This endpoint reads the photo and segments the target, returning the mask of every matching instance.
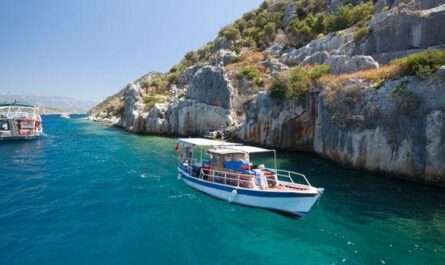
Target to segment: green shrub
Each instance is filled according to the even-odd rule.
[[[256,14],[257,15],[255,11],[252,11],[245,13],[242,18],[246,20],[246,21],[250,21],[256,18]]]
[[[227,26],[220,31],[220,36],[221,36],[227,39],[232,41],[236,40],[240,38],[241,34],[239,29],[233,25],[228,25],[230,26]]]
[[[242,61],[243,57],[242,59],[242,56],[235,56],[237,57],[232,57],[231,62],[232,63],[237,63],[241,61]]]
[[[260,77],[260,72],[255,67],[251,65],[246,65],[248,66],[245,66],[234,76],[238,79],[246,78],[249,80],[253,80]]]
[[[306,96],[308,92],[310,87],[315,85],[319,78],[325,75],[329,74],[329,65],[316,65],[311,67],[302,67],[298,66],[288,71],[282,72],[276,75],[272,78],[271,83],[269,90],[272,97],[281,98],[289,98],[294,100],[301,101]]]
[[[330,66],[326,64],[323,64],[319,65],[315,65],[307,71],[308,75],[308,76],[312,81],[316,81],[317,80],[321,77],[330,73]]]
[[[143,98],[144,103],[147,107],[149,110],[153,108],[154,105],[158,103],[162,103],[166,100],[166,96],[164,95],[152,93],[149,93],[148,95]]]
[[[260,12],[256,17],[255,22],[255,26],[258,28],[264,28],[268,23],[272,22],[276,24],[277,25],[281,25],[281,21],[284,14],[282,13],[284,12]]]
[[[279,98],[285,98],[287,93],[288,88],[287,79],[284,75],[283,72],[272,77],[271,84],[269,90],[269,92],[272,97]]]
[[[314,35],[311,28],[310,27],[306,22],[306,21],[295,20],[291,25],[289,29],[289,31],[290,35],[293,40],[292,41],[295,46],[300,47],[304,45],[313,39],[314,39]]]
[[[235,25],[238,29],[241,32],[239,33],[243,33],[247,28],[248,24],[246,20],[242,18],[240,19],[236,21],[235,20]]]
[[[176,84],[178,80],[178,73],[174,72],[173,73],[169,73],[167,76],[167,81],[168,79],[169,84]]]
[[[358,25],[362,29],[372,17],[373,11],[373,6],[371,1],[354,6],[350,4],[339,6],[335,12],[328,12],[321,1],[321,2],[312,7],[311,1],[298,1],[300,6],[297,10],[297,18],[293,20],[288,29],[290,39],[292,44],[298,47],[305,45],[309,42],[314,39],[320,34],[326,34],[330,32],[338,31],[346,29],[354,25]],[[365,30],[361,30],[361,34],[360,37],[364,37]]]
[[[429,75],[433,74],[435,72],[443,65],[445,65],[445,50],[428,50],[423,52],[417,53],[403,58],[397,59],[391,62],[393,64],[399,64],[402,75],[415,75],[420,78],[424,78]]]
[[[241,52],[241,48],[238,46],[234,46],[232,49],[235,53],[239,54]]]
[[[336,31],[345,29],[350,27],[360,22],[363,23],[370,20],[372,18],[373,10],[373,5],[371,1],[370,1],[357,5],[358,6],[353,6],[349,4],[341,6],[336,10],[331,18],[332,22],[330,23],[331,27],[330,31]]]
[[[300,101],[301,100],[305,97],[308,91],[309,87],[309,77],[305,69],[301,67],[297,66],[291,72],[289,80],[288,85],[287,97]]]
[[[369,31],[367,27],[361,27],[353,33],[353,40],[356,41],[358,41],[367,38],[369,34]]]
[[[193,51],[189,51],[191,52],[187,52],[184,58],[186,62],[187,65],[192,65],[198,62],[199,60],[198,53]]]
[[[327,16],[323,13],[321,13],[316,16],[314,23],[312,27],[312,31],[315,33],[320,34],[326,34],[328,29],[328,25]]]
[[[276,28],[276,24],[273,22],[269,22],[269,23],[265,25],[264,29],[265,35],[268,38],[273,38],[274,34],[275,36]]]

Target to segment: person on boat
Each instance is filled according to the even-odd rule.
[[[262,164],[258,166],[258,168],[253,170],[255,174],[255,184],[262,189],[265,190],[267,186],[267,179],[263,171],[265,168],[266,167]]]

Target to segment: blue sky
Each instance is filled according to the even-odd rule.
[[[187,51],[197,49],[214,38],[222,27],[232,22],[246,12],[257,7],[262,0],[104,0],[0,0],[0,92],[21,93],[54,96],[62,96],[99,101],[123,88],[127,83],[150,71],[166,71],[181,59]]]

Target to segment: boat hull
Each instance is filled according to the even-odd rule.
[[[12,141],[29,140],[34,140],[39,138],[41,136],[39,135],[21,135],[19,136],[0,136],[0,141]]]
[[[253,207],[261,208],[283,212],[298,216],[304,216],[311,208],[319,198],[322,192],[318,192],[314,194],[308,194],[292,192],[276,192],[257,190],[246,189],[207,181],[192,177],[187,171],[179,167],[178,169],[182,180],[189,186],[207,194],[213,197],[233,203]]]

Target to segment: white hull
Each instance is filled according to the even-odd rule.
[[[318,199],[323,191],[318,189],[315,193],[303,193],[280,191],[272,191],[254,190],[211,182],[190,176],[189,173],[180,168],[178,168],[182,180],[188,185],[213,197],[230,202],[242,205],[280,211],[300,216],[304,216],[308,212]]]

